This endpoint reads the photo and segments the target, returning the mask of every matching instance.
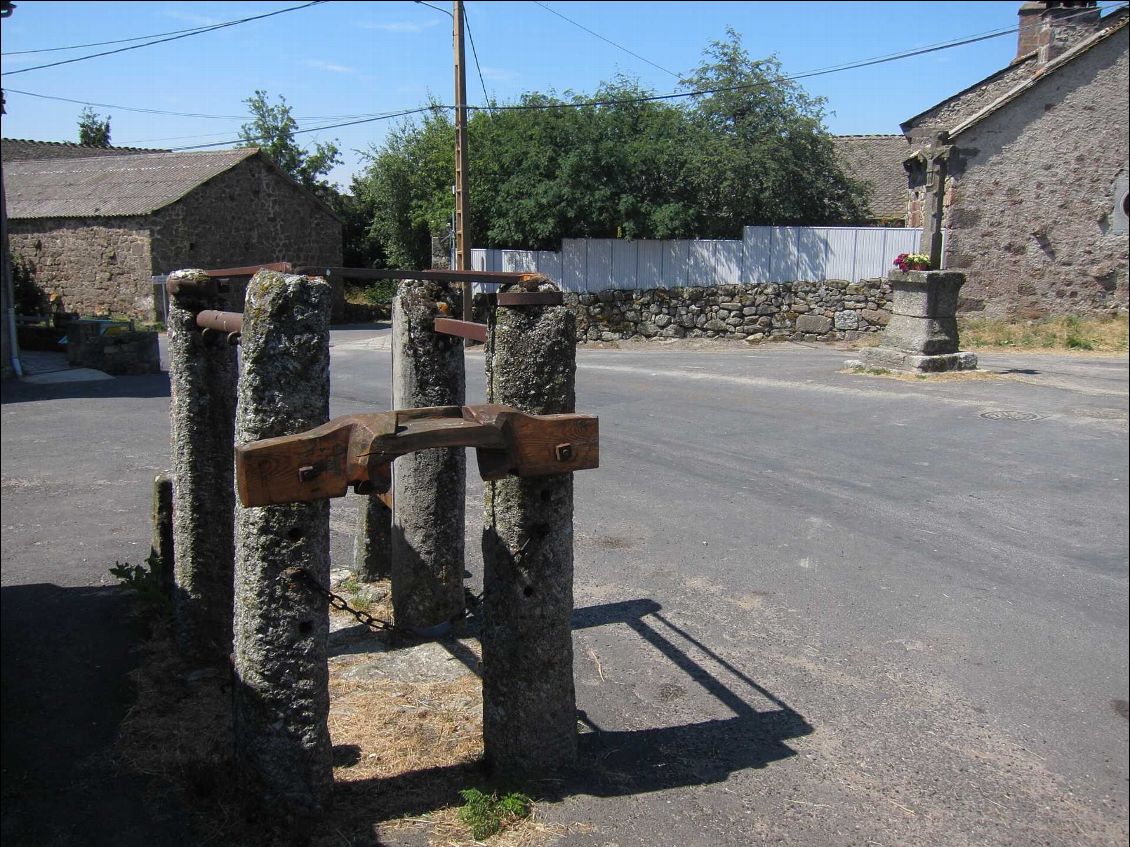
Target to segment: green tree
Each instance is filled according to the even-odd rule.
[[[711,43],[700,66],[681,82],[689,90],[702,93],[693,96],[692,116],[695,126],[691,167],[705,235],[735,237],[744,225],[813,225],[854,222],[866,218],[866,191],[862,185],[846,176],[836,159],[831,136],[824,127],[824,99],[810,96],[799,84],[782,75],[780,62],[774,57],[753,61],[742,47],[740,36],[729,28],[726,40]]]
[[[266,91],[256,90],[252,96],[244,101],[252,115],[252,122],[242,126],[239,134],[242,145],[257,147],[270,157],[278,166],[305,187],[313,191],[332,205],[336,191],[324,178],[334,166],[341,163],[339,147],[333,142],[317,142],[312,152],[299,145],[294,137],[298,128],[284,97],[280,94],[277,104],[270,104]]]
[[[85,107],[80,114],[78,123],[79,133],[79,143],[85,146],[106,148],[110,146],[110,115],[104,118],[96,113],[89,107]]]

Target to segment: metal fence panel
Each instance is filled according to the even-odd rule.
[[[741,283],[746,284],[762,284],[770,282],[771,278],[772,234],[771,228],[762,226],[752,227],[743,227],[743,245]]]
[[[637,275],[638,287],[643,290],[659,288],[663,286],[663,255],[666,242],[656,240],[638,241],[638,271]]]
[[[732,283],[755,284],[842,279],[852,281],[885,276],[897,254],[917,251],[921,230],[913,228],[790,227],[744,227],[742,240],[667,240],[563,239],[561,252],[478,249],[472,250],[472,267],[478,270],[539,272],[558,282],[563,290],[572,292],[601,291],[609,288],[648,289],[659,287],[709,286]]]
[[[663,242],[663,261],[662,276],[664,287],[685,287],[689,285],[689,257],[691,241],[687,240],[670,240]]]
[[[793,281],[797,280],[798,258],[796,227],[771,227],[772,243],[771,241],[770,281],[776,283]]]
[[[587,292],[587,255],[588,239],[564,239],[562,243],[561,260],[561,283],[563,290],[573,292]]]
[[[714,243],[714,258],[715,276],[719,284],[732,284],[739,283],[742,277],[741,267],[743,250],[743,242],[736,240],[719,240]]]
[[[537,251],[536,256],[536,271],[561,286],[562,267],[561,254],[550,251]]]
[[[820,228],[799,227],[795,229],[797,241],[797,264],[796,279],[802,281],[818,281],[826,278],[827,253],[827,228]]]
[[[585,291],[596,292],[607,290],[613,287],[612,271],[613,239],[589,239],[588,244],[588,269]]]
[[[852,281],[857,281],[854,277],[854,267],[857,235],[859,230],[855,228],[827,228],[827,248],[825,272],[825,278]]]
[[[633,290],[638,287],[638,241],[614,240],[611,243],[611,287],[616,289]]]

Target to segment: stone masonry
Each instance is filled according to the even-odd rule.
[[[170,204],[144,216],[10,219],[9,228],[12,255],[32,264],[36,282],[46,293],[60,294],[65,310],[85,315],[112,313],[141,320],[153,319],[154,309],[152,277],[187,267],[206,268],[237,267],[259,262],[289,261],[296,266],[340,266],[342,262],[342,225],[333,212],[257,153],[201,184]],[[337,291],[334,315],[343,312],[344,298]]]
[[[1050,313],[1110,313],[1127,307],[1128,238],[1113,226],[1118,201],[1113,186],[1128,173],[1127,123],[1129,72],[1126,28],[1110,37],[1040,81],[1026,93],[956,136],[950,160],[949,200],[945,225],[949,233],[944,267],[966,270],[968,281],[962,296],[966,307],[982,307],[988,316],[1034,318]]]
[[[769,340],[821,341],[852,340],[866,333],[878,332],[889,322],[891,290],[887,280],[875,279],[853,283],[838,280],[750,285],[732,285],[644,290],[609,290],[598,293],[566,294],[564,299],[576,315],[578,340],[607,341],[637,338],[733,338],[755,342]]]

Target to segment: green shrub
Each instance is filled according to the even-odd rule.
[[[474,787],[460,791],[465,802],[458,812],[459,819],[470,827],[473,837],[477,840],[489,837],[515,821],[527,817],[530,813],[531,799],[521,793],[508,793],[500,798],[496,793],[487,795]]]

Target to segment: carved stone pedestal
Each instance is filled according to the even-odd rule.
[[[891,271],[888,276],[892,290],[892,317],[881,337],[879,347],[861,349],[859,360],[847,362],[849,367],[862,366],[924,373],[976,369],[978,360],[973,353],[959,351],[956,311],[959,290],[966,280],[963,273],[949,271]]]

